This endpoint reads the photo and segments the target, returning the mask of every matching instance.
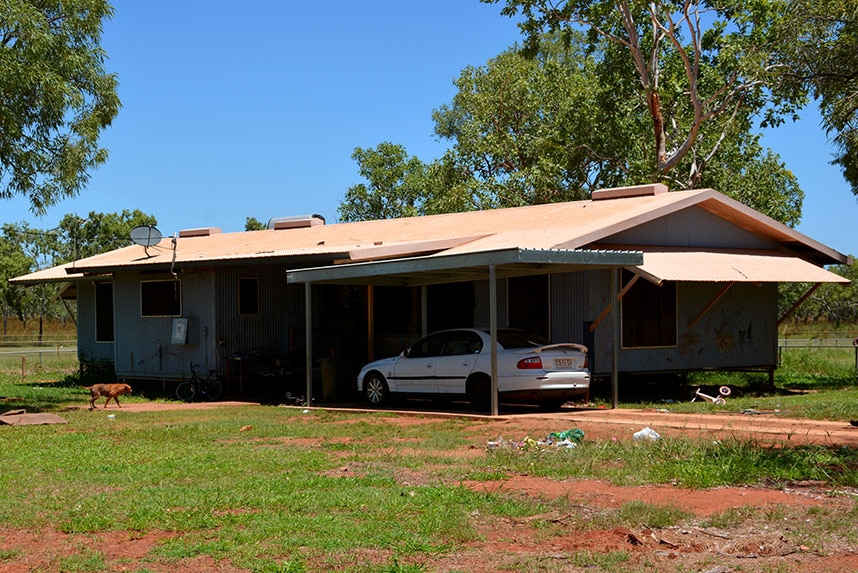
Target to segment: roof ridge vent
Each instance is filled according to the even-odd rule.
[[[215,227],[207,227],[203,228],[188,229],[179,231],[179,238],[204,237],[219,234],[223,231],[219,228]]]
[[[275,230],[303,228],[326,224],[324,217],[318,214],[307,214],[303,215],[292,216],[273,218],[268,221],[268,230]]]
[[[592,200],[600,200],[624,198],[647,196],[654,196],[668,192],[668,187],[662,183],[643,184],[642,185],[601,189],[592,192]]]

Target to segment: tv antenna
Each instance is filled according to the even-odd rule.
[[[133,243],[140,245],[144,247],[144,251],[147,257],[149,257],[148,248],[156,245],[162,240],[162,235],[160,231],[153,226],[147,225],[137,226],[130,231],[130,238]]]

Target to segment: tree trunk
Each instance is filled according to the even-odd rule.
[[[658,93],[651,90],[648,94],[648,100],[650,111],[652,117],[655,140],[657,155],[657,165],[660,171],[666,163],[666,145],[664,129],[664,122],[660,107],[660,99]]]

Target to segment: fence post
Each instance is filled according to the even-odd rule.
[[[25,379],[26,367],[26,355],[22,355],[21,372],[21,377],[22,383]]]

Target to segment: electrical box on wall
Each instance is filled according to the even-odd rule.
[[[195,318],[175,318],[173,320],[171,340],[172,344],[183,345],[188,345],[199,344],[199,331],[198,320]]]

